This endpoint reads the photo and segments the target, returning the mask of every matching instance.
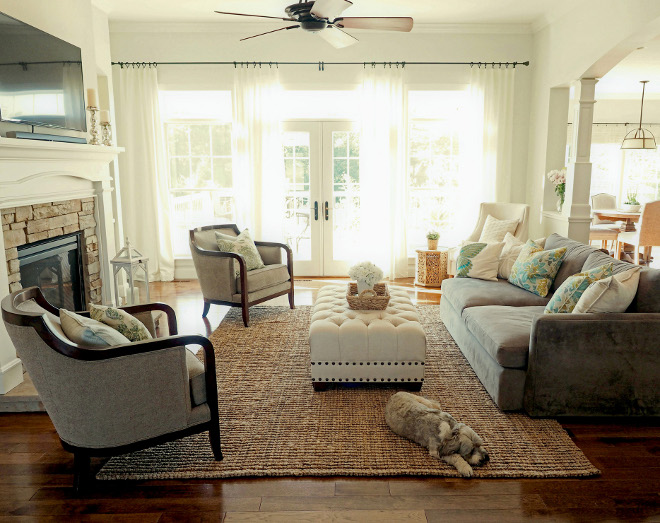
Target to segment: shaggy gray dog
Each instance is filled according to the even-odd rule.
[[[391,397],[385,408],[385,419],[390,428],[397,434],[415,442],[428,449],[431,456],[440,459],[455,467],[462,476],[470,477],[474,474],[471,465],[477,466],[489,460],[488,452],[482,447],[483,441],[471,428],[464,424],[456,421],[450,414],[443,412],[439,403],[435,401],[406,392],[398,392]]]

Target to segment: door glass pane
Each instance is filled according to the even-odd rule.
[[[333,251],[332,255],[334,260],[349,260],[359,245],[360,218],[359,151],[359,132],[333,131],[332,135],[333,151],[332,165],[333,169],[333,201],[334,205],[333,222]]]
[[[286,184],[285,215],[285,240],[293,250],[294,259],[298,261],[311,260],[311,223],[312,219],[310,205],[310,132],[284,132],[282,136],[283,146],[283,158],[285,169]]]

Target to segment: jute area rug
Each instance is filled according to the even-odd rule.
[[[308,336],[311,308],[252,307],[250,328],[243,327],[239,309],[233,309],[211,337],[216,352],[223,462],[213,460],[206,433],[109,460],[97,475],[99,479],[225,478],[253,476],[379,476],[402,475],[458,477],[456,470],[443,462],[430,457],[425,449],[392,433],[384,421],[383,413],[386,402],[397,389],[377,386],[339,387],[322,392],[313,392],[310,376]],[[599,473],[555,420],[532,419],[523,414],[504,413],[494,404],[442,323],[438,306],[420,306],[420,312],[428,340],[425,382],[420,394],[439,400],[445,410],[474,429],[484,440],[491,458],[487,466],[475,468],[475,477],[539,478],[591,476]]]

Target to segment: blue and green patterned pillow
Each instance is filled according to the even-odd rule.
[[[468,243],[462,246],[459,252],[456,263],[456,278],[473,278],[491,281],[497,281],[497,274],[499,263],[499,259],[504,243],[487,243],[480,242],[476,243]]]
[[[577,304],[582,295],[593,282],[612,276],[613,267],[613,263],[609,263],[599,267],[573,275],[566,279],[553,295],[550,301],[546,306],[544,313],[548,314],[561,313],[571,313]]]
[[[245,261],[247,270],[249,271],[266,267],[252,238],[248,229],[244,229],[238,236],[231,236],[223,234],[217,231],[215,232],[216,240],[219,250],[223,252],[231,252],[242,255]],[[240,275],[239,263],[235,260],[234,264],[236,277]]]
[[[90,317],[94,320],[98,321],[114,329],[126,337],[129,341],[134,342],[153,338],[144,324],[136,318],[123,310],[112,307],[92,304],[90,307]]]
[[[552,250],[545,250],[533,241],[529,240],[522,249],[512,268],[508,281],[512,284],[543,297],[547,295],[562,262],[566,254],[567,248],[560,248]]]

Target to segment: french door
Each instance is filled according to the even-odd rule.
[[[352,122],[332,122],[298,121],[283,123],[283,157],[286,179],[285,237],[294,254],[294,274],[302,276],[345,276],[359,245],[360,221],[359,133]]]

